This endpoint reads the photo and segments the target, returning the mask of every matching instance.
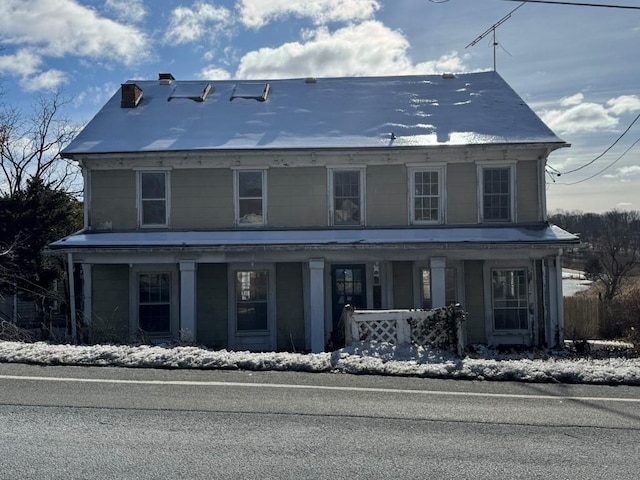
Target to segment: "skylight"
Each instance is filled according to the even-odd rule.
[[[206,82],[192,82],[188,83],[178,83],[174,90],[172,92],[167,101],[178,98],[184,98],[193,100],[199,102],[203,102],[212,89],[210,83]]]
[[[252,99],[263,102],[266,101],[269,93],[270,87],[269,83],[239,83],[236,84],[230,99],[232,101],[237,98],[248,99]]]

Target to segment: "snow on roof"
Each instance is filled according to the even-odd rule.
[[[185,81],[164,82],[145,80],[128,81],[142,89],[143,97],[136,108],[121,108],[121,92],[117,92],[62,153],[68,156],[75,154],[207,150],[398,147],[481,144],[539,143],[565,145],[536,115],[496,72],[481,72],[448,76],[434,75],[414,76],[265,80]],[[180,93],[198,89],[198,96],[208,84],[210,89],[202,99]]]
[[[85,232],[72,235],[49,245],[53,249],[98,248],[186,247],[214,247],[223,248],[265,246],[307,246],[311,245],[324,246],[385,245],[428,244],[536,244],[540,245],[577,243],[579,238],[553,225],[538,227],[483,227],[399,229],[348,229],[318,230],[250,230],[218,231],[146,231],[124,232]]]

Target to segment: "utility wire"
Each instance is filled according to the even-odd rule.
[[[640,6],[611,5],[605,4],[594,3],[574,2],[558,1],[544,0],[502,0],[505,1],[521,1],[527,3],[535,3],[546,4],[559,5],[582,6],[595,7],[610,8],[625,9],[640,10]]]

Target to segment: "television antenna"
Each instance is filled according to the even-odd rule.
[[[490,34],[492,34],[493,60],[493,70],[496,71],[496,48],[499,44],[496,40],[496,31],[497,27],[501,25],[507,21],[515,11],[524,6],[527,2],[523,1],[520,5],[515,8],[497,22],[495,23],[479,36],[465,47],[465,49],[471,47],[475,45]]]

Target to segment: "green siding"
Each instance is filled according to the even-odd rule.
[[[517,207],[518,211],[517,218],[518,222],[533,222],[538,221],[542,218],[539,211],[538,180],[537,165],[537,161],[523,161],[518,163],[516,168],[517,180]]]
[[[277,349],[289,351],[305,351],[304,309],[302,271],[302,263],[277,263],[276,268],[276,285]]]
[[[368,166],[366,170],[366,176],[367,226],[399,226],[408,224],[407,187],[408,182],[406,168],[402,165],[393,165],[389,166]]]
[[[464,265],[465,279],[464,277],[465,291],[465,304],[468,315],[467,318],[467,343],[486,343],[485,314],[484,306],[483,273],[483,261],[466,261]]]
[[[136,198],[136,173],[131,170],[100,170],[91,172],[91,203],[90,224],[93,229],[132,229],[136,227],[137,221]]]
[[[446,177],[447,181],[447,223],[452,225],[459,224],[473,224],[478,222],[477,187],[477,176],[476,165],[471,163],[463,164],[458,164],[454,163],[447,166],[447,173]]]
[[[393,272],[393,307],[401,309],[414,308],[413,289],[413,263],[408,261],[403,261],[399,262],[393,262],[392,266]]]
[[[197,323],[196,339],[198,343],[215,348],[226,348],[228,344],[228,291],[227,268],[226,264],[199,264],[197,268],[197,305],[196,309]]]
[[[129,325],[129,265],[97,265],[92,266],[92,302],[91,339],[95,342],[118,342],[128,343],[131,339]]]
[[[233,224],[233,172],[229,169],[177,169],[171,171],[171,228],[230,228]]]
[[[327,225],[328,218],[327,195],[327,170],[323,167],[309,167],[307,168],[272,168],[267,171],[268,210],[267,219],[268,225],[272,227],[322,227]]]

